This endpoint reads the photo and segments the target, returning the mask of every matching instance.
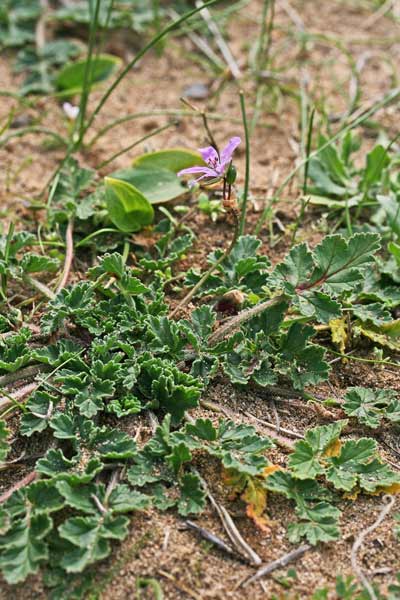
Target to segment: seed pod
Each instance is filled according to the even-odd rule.
[[[227,172],[226,173],[226,180],[229,185],[231,185],[236,181],[237,173],[236,167],[231,163],[228,168]]]

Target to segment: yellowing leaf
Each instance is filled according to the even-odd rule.
[[[348,339],[347,329],[346,326],[346,322],[344,318],[337,318],[339,319],[334,319],[329,322],[329,324],[331,331],[332,340],[338,347],[341,353],[344,353],[346,349],[346,343]]]
[[[355,501],[358,497],[361,490],[359,488],[355,488],[352,492],[348,492],[343,494],[343,498],[349,500],[353,500]]]
[[[232,494],[230,495],[230,499],[235,499],[244,489],[246,487],[248,478],[244,475],[233,469],[227,469],[223,468],[222,473],[222,479],[223,483],[231,489]]]
[[[268,520],[262,516],[266,508],[267,498],[267,491],[263,486],[261,480],[255,478],[253,479],[249,479],[245,490],[241,497],[241,498],[246,504],[246,513],[248,517],[252,519],[258,528],[265,532],[269,532],[268,524]]]
[[[374,342],[395,351],[400,351],[400,318],[389,323],[385,323],[379,326],[380,327],[371,325],[365,326],[360,324],[357,328],[357,331]]]
[[[371,495],[378,495],[382,494],[382,493],[395,495],[400,494],[400,483],[395,483],[387,486],[383,486],[377,489],[378,490]]]
[[[327,447],[324,453],[324,456],[329,457],[339,456],[341,451],[342,444],[340,440],[341,439],[336,439]]]
[[[266,507],[267,499],[267,491],[264,486],[264,479],[276,471],[282,469],[277,465],[270,464],[263,471],[262,476],[258,477],[252,477],[245,475],[239,473],[233,469],[223,469],[223,482],[230,487],[231,487],[235,497],[241,492],[241,498],[246,504],[246,513],[248,517],[252,519],[258,528],[265,532],[269,532],[268,521],[263,515]]]

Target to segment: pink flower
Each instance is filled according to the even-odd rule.
[[[191,185],[205,178],[216,178],[218,179],[224,176],[231,162],[233,153],[237,147],[241,142],[241,138],[236,136],[231,138],[228,143],[219,154],[215,148],[211,146],[205,148],[199,149],[203,159],[207,166],[196,166],[184,169],[178,172],[177,175],[180,176],[188,174],[200,174],[200,177],[191,182]]]

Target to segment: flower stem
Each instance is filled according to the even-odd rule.
[[[246,155],[245,176],[244,188],[243,192],[241,208],[241,214],[239,226],[239,235],[243,235],[245,227],[246,216],[248,199],[250,178],[250,145],[248,125],[247,120],[245,103],[244,94],[242,90],[240,92],[240,101],[243,124],[245,136],[245,151]]]

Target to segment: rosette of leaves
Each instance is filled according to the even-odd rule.
[[[304,440],[296,442],[294,451],[289,460],[289,466],[294,476],[298,479],[308,479],[323,476],[337,489],[347,492],[363,491],[373,493],[399,482],[399,476],[377,457],[377,442],[371,438],[363,438],[341,442],[339,438],[342,430],[347,424],[347,420],[342,420],[331,425],[317,427],[306,433]]]
[[[0,543],[0,567],[8,583],[18,583],[47,563],[50,557],[58,556],[57,567],[67,573],[80,573],[88,566],[108,556],[111,550],[110,542],[114,540],[122,541],[128,533],[129,518],[124,513],[145,509],[151,501],[144,495],[129,489],[127,485],[120,484],[108,491],[103,484],[76,482],[65,478],[55,482],[51,480],[40,480],[14,494],[3,506],[0,515],[3,528]],[[70,507],[69,514],[76,514],[66,518],[65,507]],[[52,513],[57,513],[55,520]]]
[[[171,417],[167,416],[152,438],[133,459],[134,465],[128,470],[128,479],[133,486],[143,487],[154,499],[155,506],[163,510],[176,505],[180,514],[185,516],[191,513],[201,512],[205,506],[205,494],[199,476],[194,473],[185,472],[184,466],[191,463],[195,451],[205,452],[220,461],[223,467],[243,477],[259,475],[270,462],[262,454],[273,446],[271,440],[259,437],[251,426],[237,425],[230,421],[222,421],[216,429],[209,419],[198,419],[176,432],[171,431]],[[178,495],[170,488],[178,483]]]

